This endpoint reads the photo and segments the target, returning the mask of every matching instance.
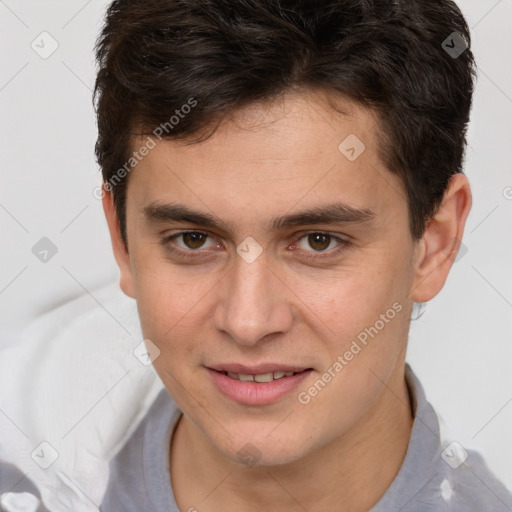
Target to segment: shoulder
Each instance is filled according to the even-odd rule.
[[[126,512],[138,512],[142,510],[166,510],[173,512],[174,500],[172,494],[168,464],[168,458],[170,439],[173,429],[181,413],[167,391],[163,389],[136,430],[110,464],[109,481],[100,507],[103,512],[122,510]]]
[[[427,400],[423,388],[411,368],[406,366],[406,376],[414,417],[414,421],[407,452],[399,472],[384,495],[374,507],[371,512],[388,512],[398,510],[405,512],[438,512],[459,511],[472,512],[491,511],[501,512],[512,511],[512,494],[489,469],[483,458],[476,450],[466,449],[456,441],[442,441],[437,413]]]
[[[512,511],[512,494],[505,486],[490,470],[481,454],[474,450],[465,450],[459,443],[453,442],[444,448],[441,455],[446,467],[443,468],[446,482],[445,487],[445,494],[449,494],[458,510],[477,511],[485,510],[500,511]]]
[[[435,453],[437,463],[432,465],[429,477],[419,491],[403,510],[403,512],[450,512],[454,511],[475,512],[489,511],[496,512],[512,512],[512,495],[488,468],[483,458],[478,452],[470,450],[458,453],[468,457],[463,461],[456,455],[450,455],[451,463],[446,462],[446,450],[453,454],[453,446]]]

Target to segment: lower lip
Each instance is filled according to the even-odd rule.
[[[265,383],[239,381],[212,369],[206,368],[212,378],[213,382],[219,391],[227,397],[240,404],[247,405],[266,405],[276,402],[296,388],[311,374],[313,370],[306,370],[289,377],[285,377]]]

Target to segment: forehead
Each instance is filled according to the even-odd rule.
[[[276,216],[297,207],[309,207],[341,201],[355,208],[365,208],[378,212],[405,198],[401,184],[396,176],[387,170],[380,158],[378,119],[371,111],[347,100],[338,102],[336,111],[321,93],[304,94],[287,94],[269,103],[254,104],[235,111],[226,117],[211,137],[199,143],[164,139],[157,144],[132,171],[128,188],[128,205],[136,205],[139,211],[150,204],[172,202],[186,203],[236,223],[237,219],[254,222],[273,212]]]

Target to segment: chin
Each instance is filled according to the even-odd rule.
[[[307,440],[312,438],[306,435],[300,438],[297,432],[292,432],[284,430],[277,436],[275,431],[269,435],[268,432],[272,432],[272,429],[261,429],[253,435],[238,435],[231,438],[229,446],[217,446],[217,449],[222,453],[224,457],[235,463],[240,464],[248,468],[260,466],[271,466],[284,465],[293,463],[307,455],[312,448],[307,445]]]

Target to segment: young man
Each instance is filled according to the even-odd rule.
[[[165,387],[139,427],[113,461],[101,511],[309,511],[511,511],[512,499],[505,487],[490,473],[480,456],[456,444],[442,446],[437,419],[405,357],[413,303],[429,302],[442,288],[458,250],[471,204],[470,186],[461,169],[473,86],[473,64],[467,25],[453,2],[338,0],[334,2],[238,0],[118,0],[111,4],[97,49],[99,71],[95,89],[99,134],[96,151],[104,180],[103,204],[124,293],[136,300],[148,354]]]
[[[441,446],[436,417],[411,369],[404,362],[413,303],[427,302],[441,290],[458,249],[472,201],[469,184],[461,169],[472,90],[473,63],[466,23],[453,2],[339,2],[215,1],[116,1],[111,5],[97,50],[100,69],[96,85],[99,136],[96,150],[107,190],[103,202],[124,293],[136,299],[148,351],[166,389],[113,464],[102,510],[208,511],[239,510],[341,511],[511,510],[512,500],[476,453],[469,454],[459,445]]]

